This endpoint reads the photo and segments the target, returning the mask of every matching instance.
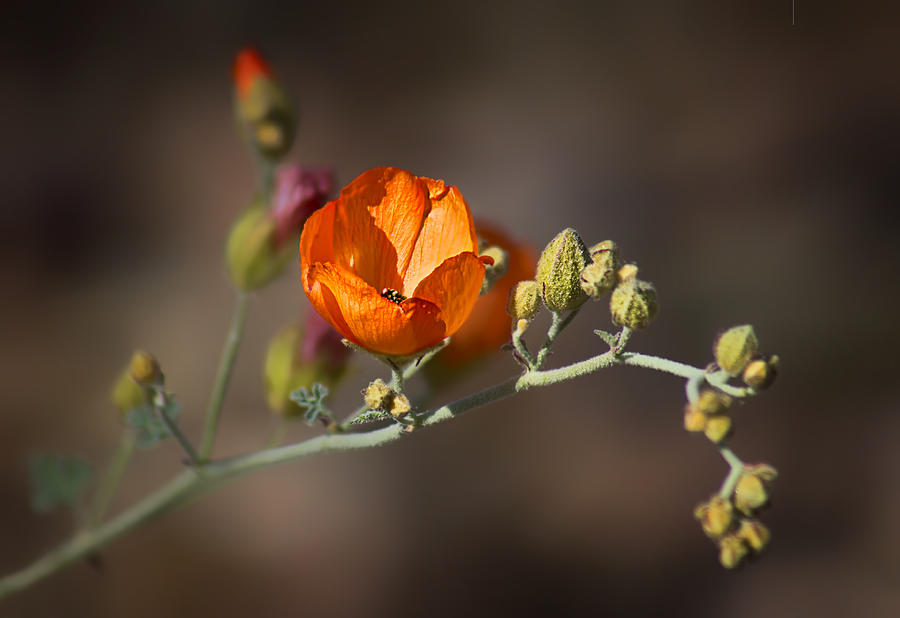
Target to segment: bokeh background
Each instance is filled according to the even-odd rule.
[[[763,515],[774,536],[768,555],[737,573],[725,572],[691,514],[693,506],[714,491],[727,469],[710,445],[681,429],[682,383],[670,377],[623,367],[510,399],[379,450],[320,457],[248,477],[117,541],[102,552],[103,571],[79,563],[0,605],[2,616],[439,616],[484,615],[897,616],[900,612],[900,393],[897,384],[900,95],[896,7],[889,3],[797,2],[794,26],[790,0],[751,2],[198,2],[29,4],[5,7],[2,28],[0,274],[3,296],[0,330],[0,571],[17,569],[68,535],[73,521],[65,512],[39,517],[28,510],[26,457],[41,452],[81,453],[100,469],[122,430],[108,399],[109,387],[136,346],[156,353],[184,407],[183,426],[197,437],[233,297],[221,256],[226,230],[254,193],[254,163],[233,130],[229,67],[237,48],[258,43],[296,100],[303,121],[291,161],[335,164],[342,184],[372,166],[392,164],[457,184],[478,217],[494,220],[537,248],[568,225],[591,242],[613,237],[660,291],[662,312],[651,328],[633,339],[632,348],[704,365],[716,332],[735,323],[753,322],[765,348],[783,357],[783,371],[775,388],[739,410],[733,448],[747,460],[772,462],[780,471],[773,507]],[[253,298],[248,328],[227,402],[217,455],[258,449],[275,425],[261,395],[261,359],[269,336],[308,309],[293,271]],[[114,508],[123,508],[180,470],[178,447],[168,443],[136,457]],[[589,306],[565,335],[551,362],[567,363],[601,351],[590,329],[610,325],[603,303]],[[448,400],[516,372],[511,358],[499,356],[438,397]],[[381,370],[361,359],[334,406],[355,406],[359,387]],[[316,433],[298,424],[291,440]]]

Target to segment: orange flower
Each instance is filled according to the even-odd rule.
[[[239,51],[235,58],[233,66],[233,77],[238,95],[242,99],[247,97],[255,81],[261,77],[272,78],[272,73],[268,64],[259,52],[254,47],[245,47]]]
[[[505,310],[510,289],[516,282],[533,278],[537,261],[537,255],[533,247],[514,241],[497,226],[480,220],[476,225],[478,237],[485,243],[499,247],[507,252],[508,270],[495,284],[487,294],[479,299],[469,318],[453,338],[449,346],[444,350],[426,367],[427,372],[438,371],[437,366],[443,371],[459,368],[490,353],[497,351],[510,340],[511,319]]]
[[[477,238],[468,205],[456,187],[387,166],[366,171],[342,190],[340,197],[314,213],[305,223],[300,243],[302,285],[313,307],[345,338],[373,352],[395,356],[410,355],[434,345],[457,331],[470,313],[478,297],[485,270],[483,260],[477,256]]]

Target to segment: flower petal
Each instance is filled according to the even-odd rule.
[[[308,296],[315,307],[335,328],[349,340],[374,352],[392,355],[406,355],[436,344],[445,337],[445,325],[441,319],[439,307],[426,300],[411,297],[398,305],[382,297],[380,293],[355,274],[334,264],[315,263],[304,268],[303,282]]]
[[[370,285],[379,290],[385,287],[401,289],[401,273],[405,272],[428,205],[426,189],[412,173],[394,168],[376,168],[361,175],[343,190],[337,208],[335,228],[335,263],[357,274]]]
[[[403,294],[412,296],[419,283],[428,276],[446,259],[464,252],[477,253],[477,240],[474,226],[468,206],[456,186],[447,187],[442,181],[420,178],[429,192],[431,208],[427,213],[414,247],[408,268],[403,273]]]
[[[479,296],[485,270],[484,264],[474,253],[466,252],[447,259],[418,284],[413,297],[432,302],[440,308],[442,318],[446,326],[446,337],[455,333],[469,315]]]
[[[333,233],[336,205],[336,201],[331,201],[322,208],[312,213],[303,226],[300,242],[300,250],[301,264],[307,266],[317,262],[329,262],[333,260],[334,250]]]

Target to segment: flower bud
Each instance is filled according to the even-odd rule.
[[[270,68],[257,50],[248,47],[241,50],[236,56],[233,67],[233,74],[235,86],[235,114],[245,137],[262,156],[271,160],[278,160],[288,151],[294,138],[295,124],[290,102],[286,94],[274,77]]]
[[[740,524],[736,536],[741,539],[755,552],[759,552],[766,547],[770,539],[770,533],[767,527],[757,520],[753,519],[743,519]]]
[[[768,499],[767,484],[776,478],[777,473],[773,467],[764,464],[753,466],[746,466],[735,487],[734,502],[736,507],[743,513],[749,515],[767,503]]]
[[[276,247],[275,240],[276,222],[262,204],[257,203],[242,214],[232,228],[227,243],[226,252],[230,275],[233,283],[238,289],[247,292],[261,288],[277,276],[292,257],[292,252]]]
[[[162,377],[160,367],[156,359],[148,353],[138,349],[133,355],[130,361],[129,368],[129,373],[132,380],[139,386],[144,387],[154,384],[160,381]]]
[[[292,391],[302,388],[311,389],[313,384],[319,383],[332,388],[344,374],[349,350],[341,344],[341,337],[315,312],[309,312],[303,326],[296,324],[288,326],[279,331],[271,341],[267,350],[264,366],[264,377],[267,402],[273,412],[289,416],[301,414],[303,410],[289,398]]]
[[[765,358],[758,358],[750,362],[744,370],[742,378],[745,384],[757,390],[762,390],[767,388],[772,385],[776,377],[778,364],[780,359],[776,354]]]
[[[573,229],[567,228],[557,235],[545,248],[538,262],[535,280],[538,284],[544,304],[552,311],[557,312],[569,311],[577,308],[587,300],[587,296],[582,289],[580,277],[582,271],[590,261],[590,257],[582,240]]]
[[[482,285],[481,295],[485,294],[492,289],[497,280],[507,272],[509,264],[507,252],[500,247],[495,245],[489,245],[480,250],[479,256],[483,258],[489,258],[493,262],[485,267],[485,276]]]
[[[507,305],[507,312],[517,324],[519,320],[525,320],[529,321],[533,318],[540,306],[539,286],[536,281],[529,280],[527,281],[518,281],[510,290]]]
[[[736,376],[741,373],[753,357],[757,355],[758,343],[752,325],[743,325],[730,328],[719,336],[714,345],[714,356],[719,367],[732,376]]]
[[[403,418],[405,416],[410,412],[411,408],[410,402],[406,396],[400,393],[395,393],[391,401],[390,412],[391,416],[397,419]]]
[[[363,391],[364,401],[367,407],[372,410],[385,410],[390,406],[394,392],[380,379],[376,379],[368,385],[368,387]]]
[[[110,398],[113,404],[119,411],[123,419],[130,410],[140,407],[149,402],[148,390],[140,386],[132,379],[130,369],[125,367],[120,374],[111,391]]]
[[[658,310],[657,296],[654,286],[650,283],[635,279],[628,279],[617,286],[611,295],[610,308],[613,323],[619,326],[623,326],[636,330],[646,327],[654,318]]]
[[[684,426],[687,431],[692,432],[697,432],[704,431],[707,421],[707,416],[694,405],[689,404],[685,407],[684,420]]]
[[[709,440],[716,444],[722,442],[729,433],[732,427],[732,420],[729,416],[723,415],[717,415],[708,418],[704,428],[704,433]]]
[[[594,245],[588,250],[593,261],[585,267],[581,274],[581,286],[585,293],[595,301],[613,289],[617,282],[618,252],[616,244],[611,239]]]
[[[703,530],[710,538],[715,539],[720,538],[730,529],[733,522],[733,507],[731,502],[716,495],[707,503],[702,504],[697,507],[694,512],[694,517],[701,522],[701,526]]]
[[[698,409],[705,414],[710,415],[716,414],[730,407],[732,401],[730,396],[711,389],[705,389],[700,392],[696,405]]]
[[[638,271],[638,267],[634,264],[625,264],[617,271],[616,275],[618,283],[622,283],[636,278]]]
[[[310,215],[325,204],[334,187],[334,173],[331,167],[306,167],[292,164],[279,167],[275,180],[270,215],[275,221],[273,242],[278,249],[288,245],[294,250],[304,224]]]
[[[719,542],[720,556],[719,554],[720,563],[726,568],[731,569],[737,567],[748,554],[748,549],[742,539],[734,535],[730,535],[722,538]]]

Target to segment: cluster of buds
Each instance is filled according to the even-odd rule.
[[[702,377],[710,386],[696,391],[685,408],[684,425],[689,432],[703,432],[710,441],[719,446],[730,435],[733,422],[728,412],[735,397],[752,396],[773,382],[778,360],[778,356],[763,356],[759,354],[759,342],[751,325],[741,325],[729,329],[719,335],[713,346],[715,362]],[[757,511],[766,505],[769,499],[768,486],[777,476],[776,469],[766,464],[748,465],[741,462],[730,450],[720,446],[720,450],[732,466],[732,471],[719,494],[697,507],[694,513],[706,535],[718,544],[720,564],[729,569],[738,566],[749,556],[760,552],[768,543],[770,534],[767,528],[755,518]],[[743,382],[744,388],[727,385],[730,380]]]
[[[393,389],[380,379],[376,379],[363,391],[364,401],[367,407],[371,410],[385,412],[389,414],[395,419],[399,420],[405,417],[411,410],[411,406],[409,400],[404,394],[400,393]]]
[[[714,345],[714,353],[716,364],[731,377],[740,376],[744,384],[755,390],[761,390],[771,386],[776,376],[779,360],[778,355],[761,355],[758,350],[759,344],[752,325],[742,325],[730,328],[721,334],[717,339]]]
[[[535,279],[517,283],[510,292],[507,310],[517,330],[523,331],[542,304],[555,314],[578,309],[588,299],[599,300],[611,292],[610,305],[611,319],[616,325],[636,329],[644,328],[652,321],[658,310],[656,291],[653,284],[637,279],[637,267],[632,264],[621,266],[618,247],[613,240],[605,240],[588,248],[575,230],[568,228],[559,233],[545,248],[537,264]]]
[[[769,542],[770,533],[767,527],[754,517],[757,511],[766,505],[769,499],[768,486],[777,476],[776,469],[764,464],[745,467],[731,493],[725,496],[717,495],[696,507],[694,514],[704,532],[718,546],[720,563],[726,568],[736,568],[748,555],[760,553]]]

